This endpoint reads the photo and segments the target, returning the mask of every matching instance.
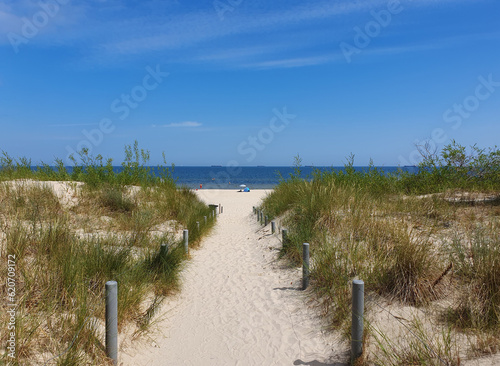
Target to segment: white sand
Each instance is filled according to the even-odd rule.
[[[19,179],[17,180],[2,182],[0,183],[6,185],[12,189],[16,190],[23,187],[27,188],[34,187],[44,188],[48,188],[52,190],[62,206],[67,209],[70,209],[78,204],[78,191],[84,184],[80,182],[52,181],[38,181],[30,179]]]
[[[149,339],[122,345],[119,360],[122,365],[325,365],[341,365],[339,361],[347,359],[347,345],[339,345],[333,335],[321,331],[323,324],[314,310],[308,307],[303,292],[299,291],[301,284],[301,268],[284,269],[284,262],[276,261],[280,243],[277,235],[271,237],[270,225],[262,230],[252,213],[252,206],[258,205],[267,192],[255,190],[249,193],[241,193],[234,191],[204,190],[199,192],[200,197],[208,203],[222,204],[224,210],[212,235],[203,241],[202,248],[191,252],[192,258],[182,276],[182,289],[180,295],[170,299],[163,305],[157,326],[158,332]]]

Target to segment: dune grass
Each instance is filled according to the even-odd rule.
[[[18,165],[3,166],[0,175],[0,203],[0,236],[2,259],[14,254],[16,260],[16,360],[9,359],[5,353],[1,357],[2,361],[14,365],[26,365],[46,362],[63,365],[108,364],[104,348],[104,283],[115,279],[118,283],[118,321],[120,333],[129,334],[146,332],[165,297],[179,290],[179,273],[187,257],[179,233],[183,229],[190,229],[190,247],[195,247],[214,225],[213,219],[205,225],[203,217],[210,215],[210,209],[189,189],[177,187],[167,168],[158,178],[145,165],[149,153],[142,151],[143,161],[133,159],[134,151],[141,157],[141,150],[136,146],[126,148],[125,173],[116,173],[104,165],[99,165],[100,158],[92,158],[83,153],[88,159],[84,166],[75,166],[71,175],[63,167],[53,168],[24,169],[30,164],[24,160]],[[44,181],[65,180],[75,196],[75,203],[66,205]],[[8,335],[4,328],[0,334],[0,341],[5,345]],[[4,282],[0,288],[1,297],[7,298],[7,289]],[[7,274],[7,261],[1,261],[0,271]],[[6,311],[0,317],[3,324],[8,324]],[[168,250],[159,252],[162,243],[168,244]],[[76,183],[71,179],[78,179],[85,184]],[[14,183],[12,179],[25,179]]]
[[[6,152],[0,149],[0,180],[31,179],[46,181],[66,181],[83,182],[89,189],[99,188],[105,185],[119,187],[130,185],[149,186],[167,185],[175,186],[175,182],[172,177],[172,170],[176,167],[172,164],[169,168],[163,153],[163,165],[157,166],[156,171],[149,165],[150,155],[149,151],[139,147],[136,140],[133,145],[126,145],[124,161],[120,164],[121,168],[118,173],[114,168],[113,159],[105,159],[102,155],[92,156],[86,148],[78,152],[78,156],[69,155],[73,165],[68,168],[62,159],[56,158],[52,165],[43,162],[35,166],[30,158],[24,157],[16,158],[11,156]]]
[[[468,333],[476,346],[470,348],[494,351],[500,329],[500,274],[497,269],[500,261],[499,211],[497,207],[500,195],[500,151],[495,148],[487,151],[472,147],[470,155],[459,144],[453,143],[443,149],[440,156],[428,154],[415,174],[403,173],[387,174],[371,165],[364,171],[355,170],[352,155],[342,171],[316,172],[307,179],[300,178],[300,165],[289,179],[284,179],[264,201],[261,208],[272,218],[280,218],[283,226],[288,228],[288,239],[280,253],[296,265],[301,265],[302,243],[310,243],[312,263],[311,274],[311,287],[333,329],[339,329],[347,338],[350,329],[351,281],[357,278],[365,280],[365,293],[405,307],[433,309],[433,304],[447,298],[454,300],[437,317],[450,334]],[[396,349],[384,334],[384,330],[371,331],[379,350],[390,349],[391,357],[384,356],[379,352],[377,357],[385,357],[383,364],[434,364],[442,361],[417,343]],[[468,197],[497,197],[487,201],[453,199],[464,195],[471,193]],[[442,355],[456,365],[458,356],[449,349]],[[438,342],[435,335],[427,334],[426,339],[444,348],[443,338]],[[416,334],[422,329],[417,320],[411,324]],[[367,326],[372,302],[367,302]]]
[[[455,275],[457,279],[457,285],[460,289],[457,305],[447,310],[446,320],[462,331],[473,333],[476,337],[473,347],[474,354],[482,354],[492,352],[498,352],[500,348],[500,229],[497,221],[476,228],[462,237],[454,237],[448,248],[451,260],[455,267]]]
[[[378,329],[372,328],[370,330],[375,343],[380,351],[374,354],[373,359],[375,364],[391,366],[412,365],[459,366],[462,360],[460,350],[455,336],[451,327],[444,326],[438,331],[433,332],[427,329],[419,318],[415,318],[410,321],[408,332],[400,338],[392,339]]]

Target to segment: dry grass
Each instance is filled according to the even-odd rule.
[[[186,258],[178,231],[184,228],[191,229],[190,243],[197,244],[202,236],[212,227],[213,221],[197,230],[196,223],[209,214],[209,209],[190,192],[166,184],[145,189],[110,186],[105,185],[92,189],[83,186],[73,192],[75,196],[65,200],[48,185],[32,182],[0,183],[0,248],[3,259],[12,254],[16,259],[16,293],[17,311],[16,315],[17,359],[10,363],[26,365],[36,362],[45,362],[55,357],[52,362],[66,365],[107,364],[103,343],[104,339],[103,327],[104,311],[103,292],[105,281],[116,280],[119,285],[119,330],[131,328],[138,332],[146,331],[164,298],[179,288],[179,271]],[[6,305],[3,301],[0,319],[3,325],[8,323]],[[0,341],[5,345],[8,336],[5,326],[0,333]],[[169,243],[168,253],[159,254],[160,243]],[[7,287],[4,282],[0,287],[0,296],[7,299]],[[1,261],[0,272],[7,273],[7,261]],[[5,353],[0,358],[10,362]],[[77,204],[66,204],[70,201]]]
[[[476,200],[449,199],[455,197],[498,197],[498,192],[470,195],[456,190],[439,194],[416,196],[394,193],[395,189],[388,189],[386,194],[379,189],[371,190],[369,182],[358,181],[348,182],[321,176],[310,182],[294,178],[283,183],[264,201],[262,208],[272,217],[282,217],[284,227],[289,229],[289,240],[282,253],[298,266],[301,262],[301,244],[306,242],[310,243],[312,260],[311,285],[324,315],[329,321],[332,329],[338,329],[348,339],[350,324],[351,298],[350,282],[357,277],[365,281],[365,291],[369,299],[379,296],[382,301],[401,308],[425,309],[425,316],[413,319],[404,330],[406,341],[402,343],[396,342],[386,324],[369,321],[372,308],[380,309],[380,300],[367,301],[367,318],[373,352],[364,356],[364,364],[403,365],[425,365],[444,364],[456,365],[463,359],[498,350],[498,337],[493,335],[500,330],[500,244],[499,227],[500,221],[498,200]]]

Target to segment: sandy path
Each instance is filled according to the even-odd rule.
[[[331,336],[321,331],[322,323],[306,305],[300,287],[301,269],[285,269],[276,261],[277,249],[280,244],[277,236],[270,236],[270,228],[261,229],[251,212],[253,204],[257,206],[267,191],[253,191],[249,193],[230,191],[205,190],[198,193],[208,203],[222,203],[225,212],[219,217],[218,223],[211,236],[205,239],[201,249],[192,252],[192,259],[182,274],[182,292],[162,307],[161,321],[156,325],[159,331],[150,341],[124,346],[120,356],[120,364],[125,365],[338,365],[337,360],[345,360],[346,354],[335,350],[342,349]]]

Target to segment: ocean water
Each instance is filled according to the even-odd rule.
[[[199,189],[201,184],[202,189],[230,189],[239,190],[241,185],[245,185],[251,189],[271,189],[278,185],[283,178],[287,180],[296,168],[287,166],[275,167],[262,166],[254,167],[226,167],[220,166],[204,167],[182,166],[175,166],[173,173],[170,167],[174,179],[179,186],[185,186],[191,189]],[[326,171],[343,171],[344,167],[309,167],[301,167],[301,177],[305,179],[312,179],[312,174],[315,170]],[[416,167],[400,167],[390,166],[388,167],[376,167],[386,173],[394,173],[400,170],[412,173],[418,172]],[[120,165],[113,167],[114,173],[119,173],[123,169]],[[353,167],[357,171],[366,171],[369,167]],[[70,174],[73,170],[73,167],[67,165],[66,169]],[[154,172],[158,171],[156,167],[151,167]],[[36,171],[37,167],[34,166],[31,168]],[[57,167],[52,167],[55,171]]]
[[[294,167],[240,167],[236,168],[232,167],[190,167],[176,166],[172,174],[178,185],[182,185],[193,189],[200,188],[200,184],[205,189],[239,189],[239,186],[243,184],[247,186],[251,189],[270,189],[275,187],[280,181],[280,177],[289,178],[294,171]],[[301,167],[302,172],[301,176],[304,178],[310,178],[314,170],[330,171],[332,169],[339,170],[343,170],[343,167]],[[395,172],[401,168],[396,167],[378,167],[387,173]],[[402,170],[411,172],[416,168],[410,167],[403,167]],[[356,167],[355,169],[359,171],[366,170],[368,167]]]

